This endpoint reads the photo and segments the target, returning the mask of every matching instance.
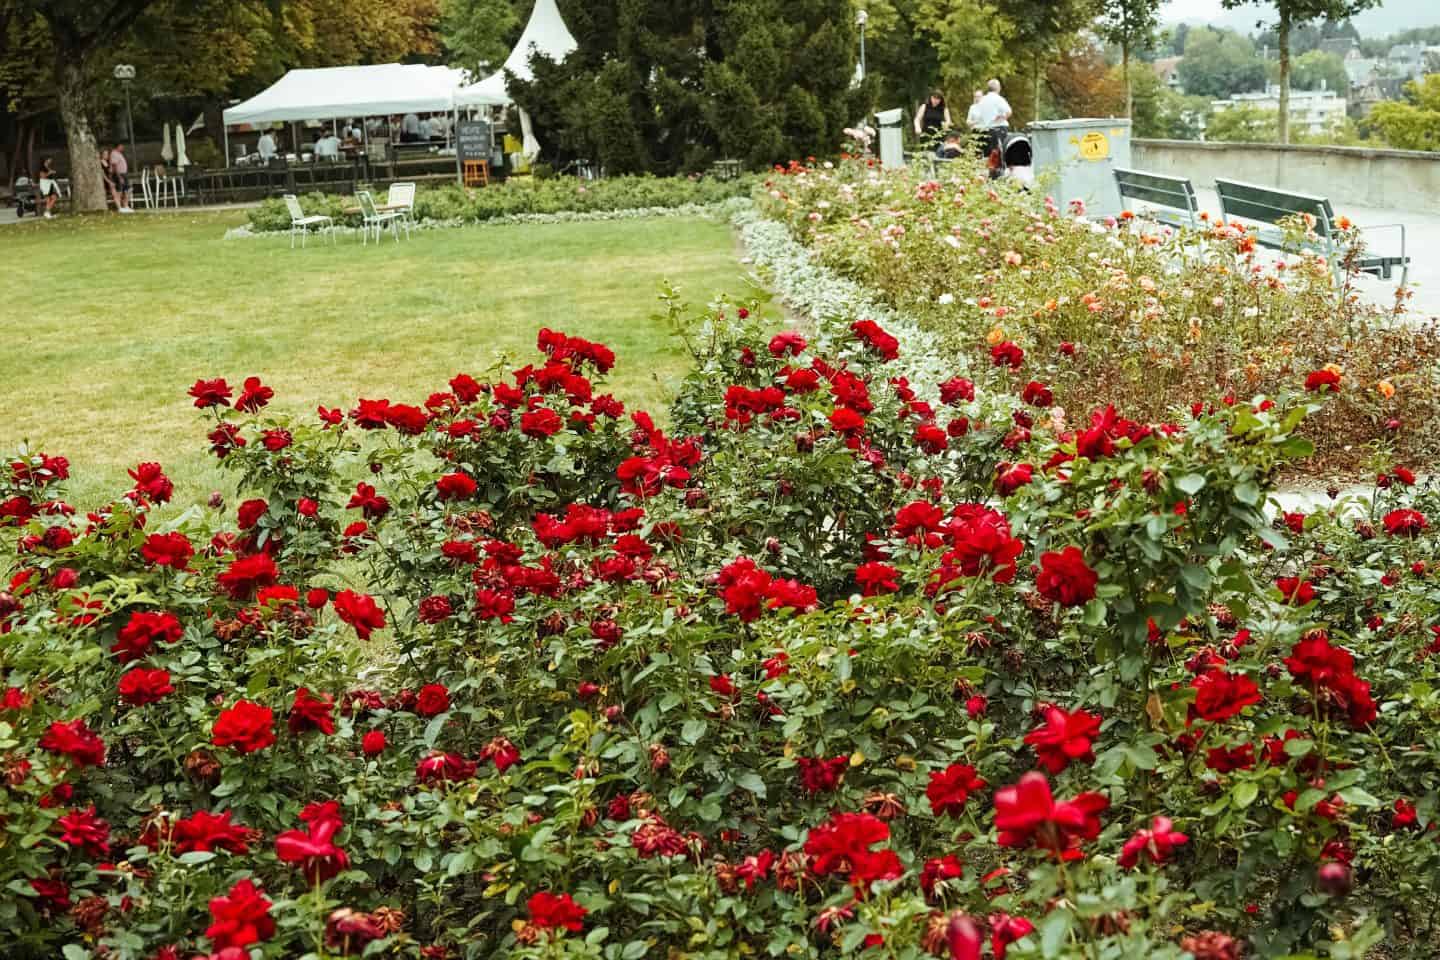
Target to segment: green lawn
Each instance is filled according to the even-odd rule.
[[[160,460],[189,497],[223,484],[206,450],[205,429],[184,393],[197,376],[224,376],[233,383],[257,374],[276,390],[275,409],[310,414],[319,403],[349,407],[358,395],[420,402],[460,370],[481,376],[501,352],[531,360],[536,332],[543,325],[607,342],[619,357],[611,389],[629,404],[662,410],[686,363],[677,343],[650,318],[662,279],[677,283],[696,302],[745,289],[728,224],[687,219],[498,226],[415,232],[411,240],[362,248],[354,236],[292,252],[286,239],[223,240],[225,229],[243,222],[243,212],[65,219],[0,228],[0,243],[12,277],[0,323],[0,452],[8,453],[21,441],[72,460],[72,496],[81,506],[124,488],[126,468],[143,459]]]

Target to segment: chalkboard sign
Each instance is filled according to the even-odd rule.
[[[458,160],[462,163],[468,160],[489,160],[491,153],[491,139],[490,124],[484,121],[472,121],[460,121],[456,126],[455,131]]]

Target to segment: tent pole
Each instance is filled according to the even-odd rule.
[[[229,150],[228,135],[228,124],[224,123],[222,114],[222,135],[224,150],[224,166],[227,170],[230,167],[232,162]]]

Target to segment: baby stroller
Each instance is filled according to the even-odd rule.
[[[1028,136],[1022,132],[1012,132],[1007,128],[996,128],[990,132],[988,159],[991,179],[1014,179],[1027,188],[1034,182],[1033,149]]]
[[[25,216],[27,212],[33,216],[39,216],[39,195],[37,186],[25,175],[16,178],[14,185],[14,201],[17,218]]]

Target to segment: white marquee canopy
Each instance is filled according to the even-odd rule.
[[[501,70],[472,85],[460,89],[455,95],[455,103],[460,106],[503,106],[512,102],[505,83],[506,71],[528,81],[533,78],[530,63],[531,56],[536,52],[556,61],[562,60],[578,46],[560,14],[555,0],[538,0],[520,39]]]
[[[225,126],[249,124],[389,115],[409,113],[451,111],[456,104],[456,92],[464,83],[464,72],[450,67],[392,63],[386,64],[291,70],[260,94],[223,112]]]

